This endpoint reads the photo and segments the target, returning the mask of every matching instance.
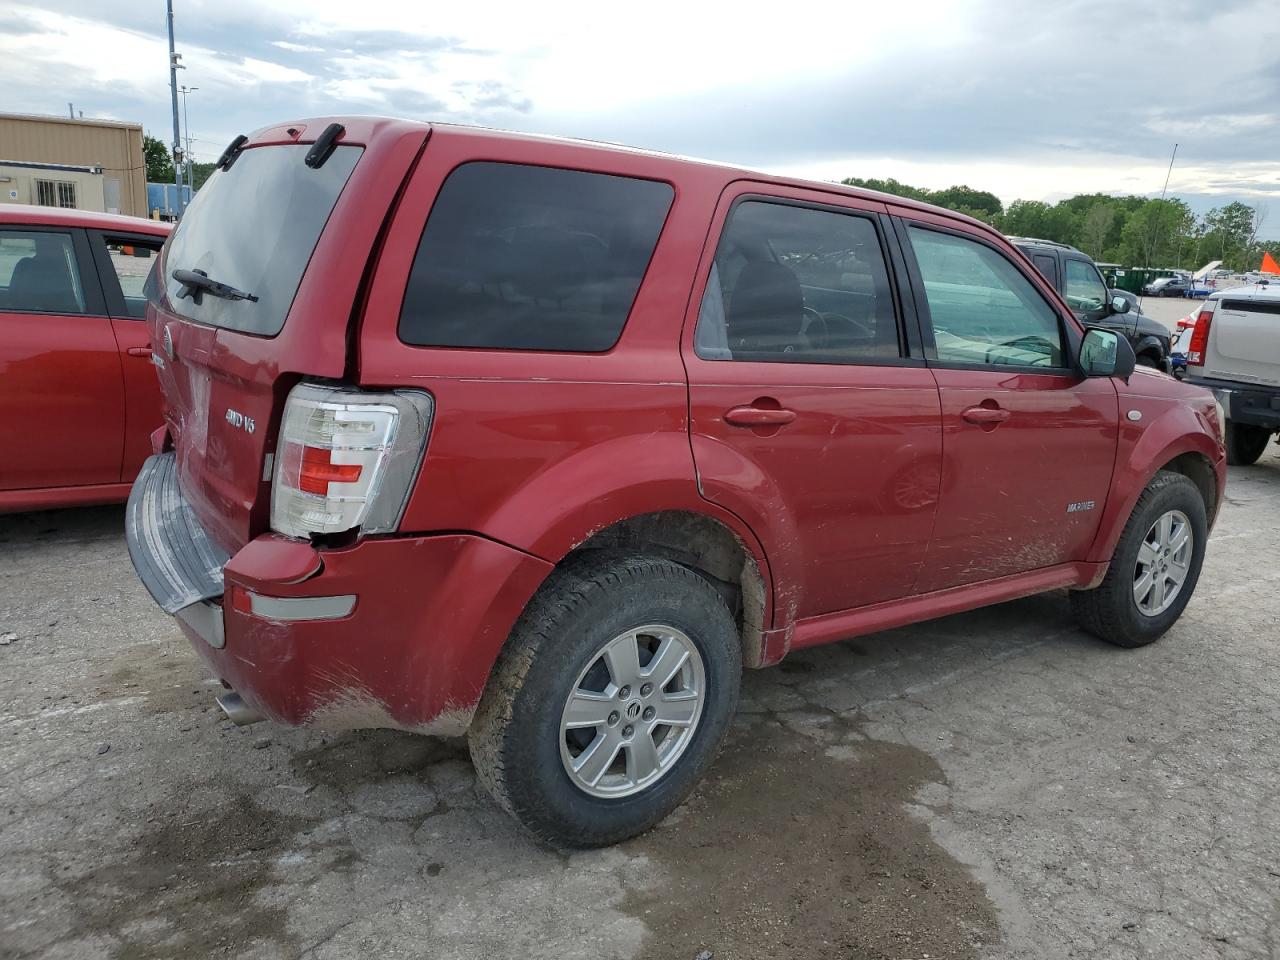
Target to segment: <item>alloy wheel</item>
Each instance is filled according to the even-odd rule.
[[[686,633],[669,625],[647,625],[627,631],[604,644],[580,674],[565,703],[560,724],[560,752],[565,771],[577,788],[590,795],[605,798],[625,797],[650,787],[671,770],[691,742],[702,714],[706,696],[706,674],[701,653]]]
[[[1133,596],[1139,611],[1149,617],[1157,616],[1169,608],[1178,596],[1188,575],[1194,546],[1194,538],[1190,522],[1186,514],[1179,510],[1172,510],[1163,514],[1152,524],[1139,548],[1133,581]]]

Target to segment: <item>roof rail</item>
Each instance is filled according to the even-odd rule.
[[[1008,236],[1005,238],[1014,243],[1022,242],[1027,243],[1032,243],[1069,250],[1076,252],[1081,252],[1075,247],[1071,245],[1039,238],[1015,236]]]

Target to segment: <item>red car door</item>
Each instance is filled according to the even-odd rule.
[[[0,451],[0,491],[118,483],[124,420],[124,388],[119,355],[83,230],[6,225],[0,228]]]
[[[151,339],[144,317],[146,300],[143,289],[164,237],[135,234],[114,234],[90,230],[88,235],[98,269],[115,339],[119,350],[124,380],[125,417],[123,439],[123,453],[120,479],[125,482],[133,481],[146,458],[151,455],[150,434],[163,425],[162,400],[153,360]]]
[[[888,265],[897,254],[882,204],[835,195],[743,181],[731,186],[722,199],[699,273],[683,348],[689,383],[692,446],[702,495],[741,515],[763,541],[773,579],[777,624],[903,596],[910,592],[925,556],[938,492],[941,443],[937,386],[921,358],[911,356],[902,303]]]
[[[1086,379],[1075,371],[1074,358],[1081,331],[1034,274],[1024,270],[997,241],[950,221],[904,210],[899,232],[912,274],[929,362],[939,385],[943,428],[943,478],[934,533],[915,592],[924,593],[1083,559],[1098,527],[1114,466],[1118,434],[1118,395],[1111,379]]]

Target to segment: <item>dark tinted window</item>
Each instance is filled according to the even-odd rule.
[[[19,312],[42,312],[68,314],[80,314],[86,310],[71,234],[64,233],[10,230],[0,230],[0,310]]]
[[[477,161],[460,166],[446,180],[429,216],[410,274],[399,325],[400,339],[414,345],[590,352],[608,351],[620,336],[673,198],[673,189],[664,183],[569,170]]]
[[[305,166],[304,159],[310,145],[287,145],[244,149],[228,170],[215,172],[196,195],[169,240],[164,281],[173,310],[201,323],[268,336],[277,334],[283,326],[303,274],[327,220],[363,149],[357,146],[338,146],[319,170]],[[212,279],[257,296],[259,300],[229,300],[205,295],[198,306],[190,299],[178,299],[183,287],[171,278],[174,269],[202,270]]]
[[[1052,255],[1044,254],[1036,254],[1033,258],[1034,264],[1044,277],[1056,288],[1058,284],[1057,267],[1055,259]]]
[[[855,215],[760,201],[745,201],[734,208],[718,246],[713,271],[701,304],[694,350],[703,358],[773,362],[857,363],[872,359],[892,359],[900,355],[896,315],[877,231],[871,219]]]

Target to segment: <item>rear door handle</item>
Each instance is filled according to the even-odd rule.
[[[153,351],[150,343],[145,346],[139,347],[130,347],[126,349],[127,355],[139,357],[149,357]]]
[[[994,426],[1007,421],[1010,417],[1010,412],[1002,409],[982,406],[974,406],[963,411],[961,415],[964,420],[973,424]]]
[[[764,408],[753,406],[740,406],[728,410],[724,415],[725,422],[737,426],[747,427],[764,426],[779,426],[788,424],[796,420],[796,414],[793,410]]]

